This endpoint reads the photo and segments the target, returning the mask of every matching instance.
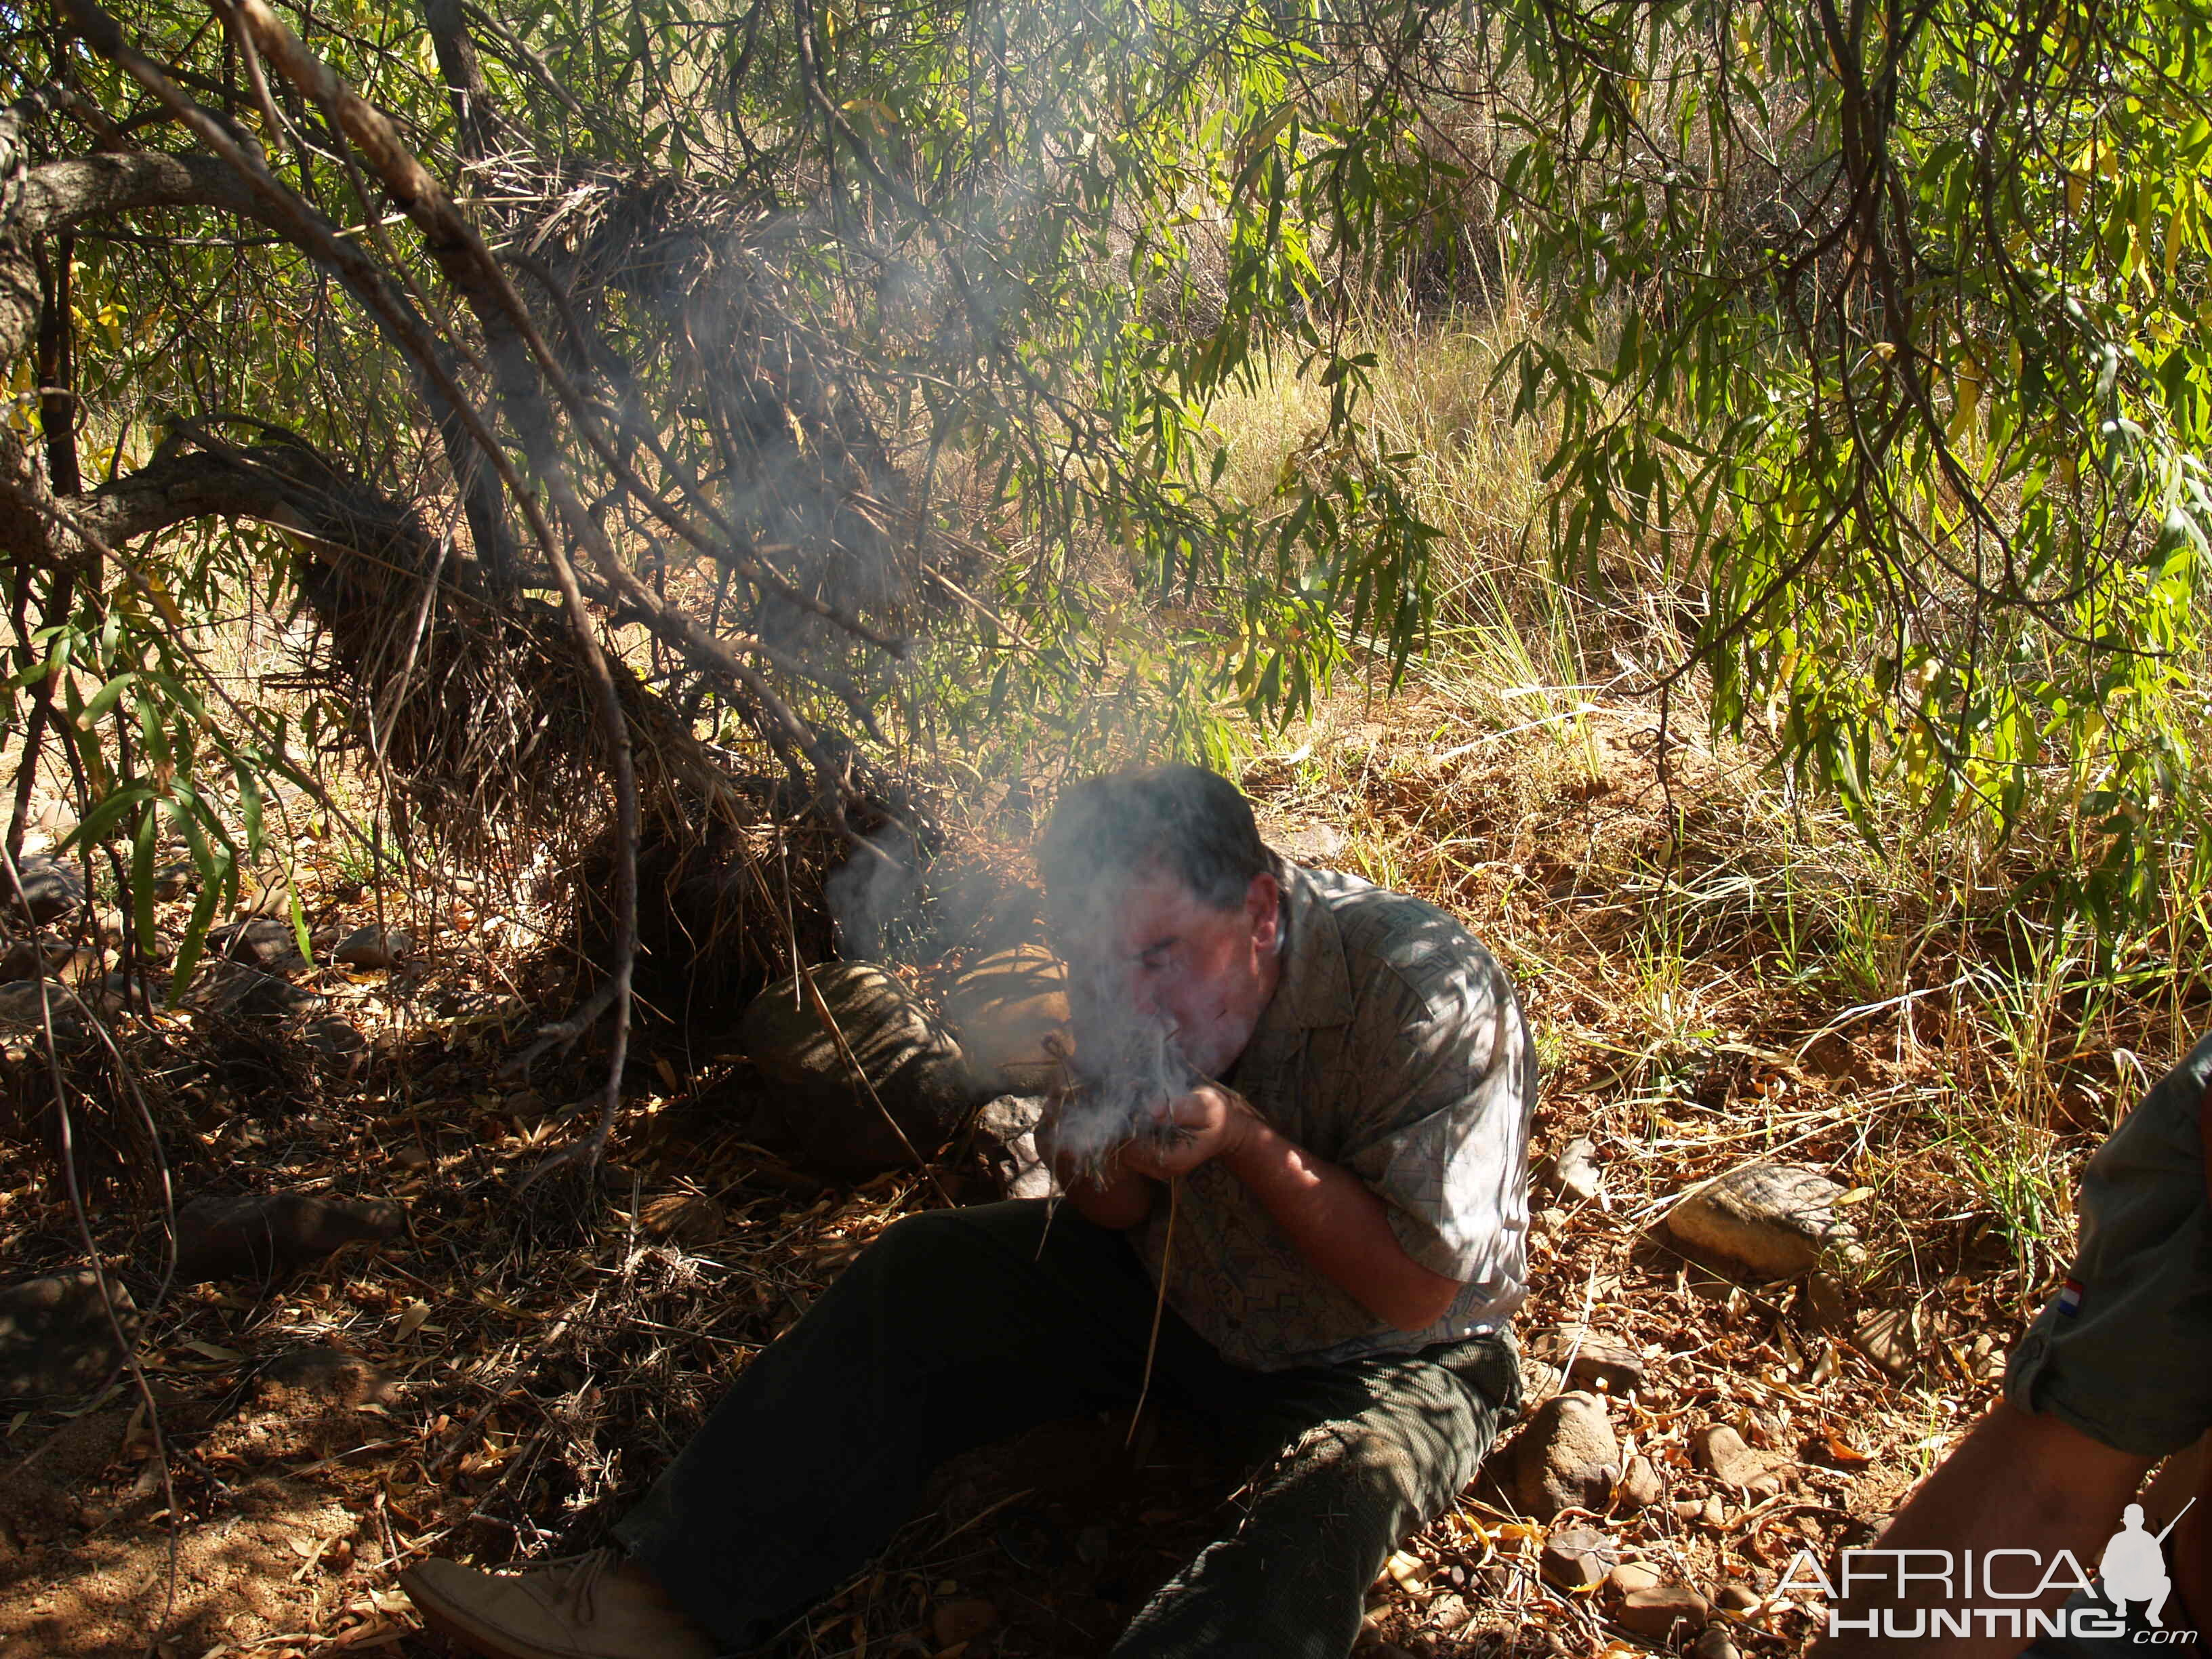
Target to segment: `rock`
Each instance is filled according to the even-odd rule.
[[[1712,1626],[1702,1632],[1692,1650],[1692,1659],[1740,1659],[1739,1651],[1725,1628]]]
[[[639,1219],[641,1230],[650,1237],[666,1240],[692,1249],[701,1248],[720,1235],[727,1221],[722,1206],[702,1195],[688,1193],[669,1193],[653,1198],[643,1204]]]
[[[127,1340],[136,1341],[141,1319],[128,1290],[110,1274],[107,1302],[102,1303],[98,1277],[90,1267],[33,1279],[0,1290],[0,1401],[33,1401],[85,1394],[107,1382],[122,1366],[126,1354],[117,1346],[107,1310],[111,1306]]]
[[[1006,1095],[987,1103],[978,1112],[975,1122],[975,1144],[1006,1198],[1051,1197],[1060,1192],[1057,1177],[1036,1150],[1035,1130],[1046,1108],[1042,1097]]]
[[[1759,1498],[1770,1498],[1788,1485],[1787,1459],[1747,1447],[1741,1436],[1721,1421],[1690,1435],[1690,1458],[1708,1474]]]
[[[1547,1186],[1567,1197],[1585,1202],[1598,1198],[1602,1188],[1602,1175],[1595,1161],[1596,1143],[1586,1136],[1571,1139],[1548,1163],[1543,1178]]]
[[[1691,1435],[1689,1446],[1696,1466],[1725,1482],[1760,1497],[1771,1496],[1784,1485],[1781,1460],[1753,1449],[1733,1427],[1724,1424],[1711,1425]]]
[[[1656,1467],[1651,1459],[1639,1453],[1630,1458],[1619,1485],[1618,1494],[1620,1508],[1632,1513],[1659,1503],[1663,1495],[1663,1485]]]
[[[161,866],[154,872],[152,896],[158,902],[169,902],[182,897],[186,892],[197,890],[200,884],[200,876],[196,866],[188,860],[177,860]]]
[[[50,1012],[57,1036],[68,1041],[82,1036],[87,1029],[82,1014],[66,996],[42,981],[32,979],[0,985],[0,1024],[19,1027],[32,1032],[40,1031]]]
[[[1852,1345],[1893,1378],[1901,1378],[1913,1370],[1926,1354],[1927,1347],[1909,1310],[1889,1309],[1873,1311],[1856,1322],[1851,1335]]]
[[[1633,1632],[1656,1638],[1667,1638],[1680,1625],[1702,1626],[1709,1616],[1709,1607],[1703,1597],[1686,1586],[1662,1584],[1624,1595],[1617,1614],[1619,1623]]]
[[[34,926],[44,926],[62,920],[85,902],[85,887],[80,872],[46,854],[25,854],[15,862],[21,884],[12,880],[3,864],[0,866],[0,893],[5,894],[10,909],[17,915],[27,915]]]
[[[1537,1410],[1527,1428],[1516,1442],[1511,1487],[1516,1504],[1524,1513],[1547,1522],[1568,1507],[1602,1510],[1620,1472],[1620,1449],[1602,1400],[1586,1393],[1569,1393],[1553,1396]]]
[[[1472,1610],[1463,1597],[1455,1594],[1448,1594],[1437,1597],[1427,1607],[1428,1621],[1432,1628],[1448,1634],[1467,1624],[1473,1616]]]
[[[398,967],[413,951],[411,937],[400,929],[368,926],[359,928],[344,937],[336,946],[331,958],[340,964],[366,969],[389,969]]]
[[[219,960],[203,963],[185,994],[186,1003],[237,1018],[279,1020],[326,1009],[327,1000],[298,987],[288,980],[235,962]]]
[[[1813,1328],[1826,1331],[1839,1331],[1848,1327],[1851,1311],[1850,1295],[1843,1283],[1832,1274],[1817,1270],[1808,1278],[1799,1291],[1799,1306],[1803,1317]]]
[[[1540,1568],[1546,1581],[1568,1590],[1585,1590],[1603,1582],[1613,1567],[1615,1547],[1605,1534],[1588,1528],[1574,1527],[1556,1531],[1545,1541],[1540,1559]]]
[[[290,924],[269,916],[251,917],[211,936],[210,946],[234,961],[270,972],[297,971],[311,965],[299,951],[297,938]]]
[[[0,955],[0,982],[13,982],[41,978],[67,978],[78,984],[99,973],[105,961],[98,951],[80,947],[67,942],[22,939],[10,943]]]
[[[1291,861],[1304,866],[1330,867],[1349,842],[1344,831],[1334,824],[1322,823],[1300,825],[1280,824],[1269,826],[1263,833],[1267,846]]]
[[[203,1197],[185,1205],[177,1216],[177,1280],[184,1285],[234,1277],[264,1278],[357,1241],[382,1242],[404,1231],[400,1208],[389,1203],[358,1203],[283,1194],[271,1196]]]
[[[300,1032],[301,1042],[326,1059],[349,1061],[368,1051],[368,1041],[348,1020],[337,1016],[325,1016],[308,1021]]]
[[[1707,1528],[1720,1528],[1727,1523],[1729,1515],[1728,1507],[1717,1493],[1707,1496],[1698,1512],[1698,1518]]]
[[[979,1599],[967,1599],[941,1603],[931,1612],[931,1631],[939,1650],[973,1640],[998,1624],[999,1613],[992,1602]]]
[[[737,1031],[740,1048],[771,1085],[757,1139],[799,1164],[840,1172],[872,1172],[912,1166],[915,1154],[929,1158],[957,1126],[971,1097],[966,1066],[957,1042],[888,974],[871,963],[836,962],[811,969],[814,981],[844,1041],[842,1048],[828,1031],[796,976],[769,987],[747,1008]],[[859,1064],[859,1076],[844,1055],[848,1048]]]
[[[1613,1567],[1607,1577],[1608,1586],[1618,1595],[1623,1596],[1658,1587],[1662,1580],[1660,1571],[1644,1563],[1623,1563]]]
[[[335,1405],[349,1407],[388,1404],[397,1396],[394,1379],[367,1362],[335,1347],[318,1346],[293,1351],[270,1359],[260,1368],[257,1378],[264,1407],[294,1402],[304,1405]]]
[[[1555,1365],[1567,1366],[1566,1386],[1597,1387],[1616,1396],[1643,1387],[1645,1364],[1640,1353],[1614,1340],[1564,1325],[1540,1334],[1529,1345],[1534,1354]]]
[[[1848,1220],[1837,1215],[1832,1204],[1845,1190],[1821,1173],[1802,1166],[1756,1163],[1743,1165],[1696,1188],[1678,1200],[1667,1217],[1668,1228],[1680,1242],[1748,1267],[1761,1281],[1789,1278],[1812,1270],[1829,1251],[1848,1259],[1856,1252],[1856,1235]]]
[[[1741,1613],[1752,1612],[1760,1605],[1762,1599],[1757,1592],[1742,1584],[1731,1583],[1720,1588],[1716,1598],[1718,1606],[1728,1611]]]
[[[1024,945],[984,956],[955,978],[939,999],[945,1018],[965,1056],[977,1091],[1004,1094],[1036,1094],[1053,1086],[1059,1076],[1059,1065],[1046,1046],[1048,1039],[1066,1037],[1070,1017],[1064,966],[1042,946]]]

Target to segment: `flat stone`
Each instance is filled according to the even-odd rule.
[[[51,1016],[57,1036],[69,1040],[82,1036],[87,1030],[82,1017],[68,998],[48,985],[42,990],[42,981],[33,979],[0,985],[0,1024],[34,1032],[42,1030],[45,1019]]]
[[[1712,1626],[1702,1632],[1692,1650],[1692,1659],[1740,1659],[1739,1650],[1724,1628]]]
[[[1634,1591],[1623,1596],[1616,1617],[1624,1627],[1641,1635],[1656,1638],[1668,1638],[1680,1625],[1703,1626],[1711,1613],[1705,1598],[1686,1586],[1664,1584]]]
[[[1641,1388],[1644,1382],[1644,1362],[1640,1353],[1621,1343],[1601,1335],[1564,1325],[1540,1334],[1531,1343],[1531,1350],[1540,1358],[1556,1366],[1565,1366],[1567,1386],[1597,1388],[1617,1396]]]
[[[1596,1145],[1589,1137],[1577,1137],[1569,1140],[1549,1162],[1546,1172],[1546,1184],[1557,1192],[1577,1200],[1587,1201],[1598,1199],[1602,1188],[1602,1175],[1595,1160]]]
[[[1752,1449],[1734,1427],[1724,1424],[1710,1425],[1692,1434],[1689,1447],[1695,1465],[1718,1480],[1763,1498],[1780,1490],[1784,1483],[1783,1469],[1787,1461]]]
[[[410,936],[403,930],[371,925],[356,929],[338,942],[332,953],[332,960],[343,965],[366,969],[389,969],[398,967],[414,950]]]
[[[1858,1249],[1856,1231],[1832,1206],[1845,1189],[1820,1172],[1798,1165],[1753,1163],[1737,1168],[1689,1192],[1676,1202],[1666,1218],[1668,1230],[1680,1242],[1749,1269],[1761,1281],[1785,1279],[1813,1270],[1829,1252],[1848,1260]]]
[[[102,1385],[116,1373],[126,1357],[117,1345],[106,1310],[112,1306],[126,1339],[135,1341],[141,1319],[127,1289],[109,1274],[107,1302],[102,1303],[97,1275],[88,1267],[35,1278],[0,1290],[0,1400],[30,1401],[82,1395]]]
[[[1762,1599],[1757,1592],[1742,1584],[1731,1583],[1721,1587],[1715,1598],[1720,1608],[1736,1613],[1748,1613],[1759,1607]]]
[[[104,963],[100,952],[63,941],[18,939],[0,951],[0,982],[21,981],[42,978],[67,978],[77,982],[98,973]]]
[[[1893,1379],[1904,1377],[1914,1370],[1928,1352],[1928,1346],[1922,1338],[1908,1310],[1887,1309],[1872,1311],[1854,1323],[1851,1344]]]
[[[1522,1512],[1547,1522],[1568,1508],[1602,1510],[1620,1471],[1620,1449],[1603,1401],[1593,1395],[1576,1392],[1559,1395],[1543,1402],[1515,1443],[1511,1475],[1511,1493]]]
[[[1657,1504],[1663,1496],[1663,1484],[1656,1467],[1650,1458],[1640,1453],[1631,1457],[1623,1473],[1618,1491],[1619,1504],[1624,1510],[1633,1512]]]
[[[1850,1326],[1852,1307],[1850,1293],[1841,1280],[1830,1273],[1816,1271],[1805,1280],[1799,1292],[1799,1307],[1808,1323],[1814,1328],[1825,1331],[1840,1331]]]
[[[263,1278],[326,1255],[351,1242],[384,1242],[404,1231],[404,1216],[396,1204],[319,1199],[295,1193],[270,1196],[201,1197],[181,1207],[177,1217],[177,1279],[184,1285],[229,1278]]]
[[[311,965],[300,951],[296,935],[289,922],[269,917],[251,917],[215,934],[210,945],[231,959],[268,972],[297,971]]]
[[[1540,1558],[1540,1568],[1547,1582],[1572,1591],[1590,1589],[1603,1582],[1614,1565],[1615,1546],[1605,1534],[1589,1528],[1574,1527],[1554,1532],[1545,1542]]]
[[[263,1394],[264,1405],[274,1403],[269,1396],[287,1397],[303,1405],[336,1405],[350,1407],[388,1404],[397,1396],[397,1382],[387,1374],[355,1355],[326,1346],[295,1350],[270,1359],[260,1368],[256,1380]]]
[[[1048,1044],[1066,1039],[1070,1020],[1065,967],[1042,945],[1022,945],[982,957],[952,980],[939,999],[945,1019],[957,1040],[978,1091],[1020,1095],[1042,1093],[1059,1081],[1060,1067]]]
[[[310,1020],[300,1031],[300,1042],[326,1059],[349,1061],[368,1051],[367,1039],[346,1019],[331,1014]]]
[[[12,881],[4,866],[0,866],[0,892],[4,892],[11,908],[19,915],[27,915],[33,925],[43,926],[62,920],[85,902],[85,888],[82,874],[76,869],[45,854],[24,854],[16,862],[20,884]]]
[[[231,960],[203,962],[185,994],[186,1003],[236,1018],[280,1020],[325,1010],[328,1000],[281,977]]]
[[[1643,1563],[1621,1563],[1612,1569],[1607,1578],[1608,1585],[1614,1593],[1622,1596],[1657,1587],[1662,1580],[1658,1570]]]

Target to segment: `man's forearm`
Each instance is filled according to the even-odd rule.
[[[1462,1285],[1421,1266],[1405,1253],[1389,1221],[1387,1207],[1351,1170],[1318,1157],[1256,1120],[1248,1135],[1224,1158],[1229,1168],[1252,1192],[1310,1263],[1394,1329],[1423,1330],[1443,1316]]]
[[[1144,1176],[1116,1167],[1109,1175],[1088,1174],[1073,1177],[1063,1169],[1061,1173],[1065,1194],[1084,1217],[1098,1226],[1122,1231],[1140,1225],[1149,1218],[1158,1184]]]
[[[1931,1475],[1876,1542],[1880,1550],[1943,1552],[1954,1564],[1968,1550],[1982,1561],[1991,1549],[2033,1551],[2046,1566],[2064,1548],[2091,1571],[2150,1461],[2106,1448],[2056,1419],[2000,1402]],[[1942,1606],[1940,1584],[1923,1579],[1911,1584],[1912,1595],[1898,1596],[1893,1577],[1887,1590],[1861,1582],[1840,1610],[1854,1620],[1897,1607],[1903,1628],[1913,1628],[1914,1609]],[[2011,1659],[2021,1645],[2019,1635],[1978,1634],[1914,1641],[1912,1659]],[[1879,1623],[1874,1636],[1847,1635],[1825,1641],[1814,1648],[1815,1659],[1876,1659],[1899,1651]],[[2066,1595],[2062,1582],[2040,1602],[2018,1606],[2056,1605]]]

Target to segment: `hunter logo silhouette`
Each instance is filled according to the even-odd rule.
[[[2179,1520],[2179,1516],[2155,1537],[2144,1529],[2144,1510],[2140,1504],[2130,1504],[2124,1512],[2124,1528],[2109,1540],[2099,1562],[2104,1592],[2118,1616],[2126,1617],[2129,1602],[2146,1601],[2146,1618],[2152,1628],[2163,1628],[2162,1609],[2172,1589],[2160,1546]]]

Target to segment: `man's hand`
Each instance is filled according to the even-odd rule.
[[[1247,1145],[1261,1122],[1249,1103],[1234,1091],[1215,1085],[1206,1085],[1172,1100],[1163,1102],[1154,1113],[1158,1139],[1141,1139],[1127,1144],[1119,1154],[1123,1169],[1164,1181],[1185,1174],[1213,1158],[1232,1158]]]
[[[1058,1142],[1059,1115],[1062,1097],[1054,1096],[1033,1133],[1039,1152],[1054,1171],[1067,1198],[1090,1222],[1112,1230],[1127,1230],[1141,1224],[1150,1214],[1156,1187],[1154,1183],[1127,1167],[1120,1152],[1109,1153],[1101,1168],[1079,1171]]]

